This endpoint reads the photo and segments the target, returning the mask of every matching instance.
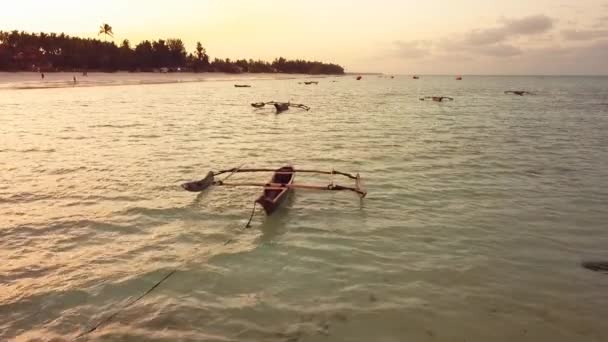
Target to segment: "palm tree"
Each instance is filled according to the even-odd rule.
[[[113,37],[112,27],[109,24],[105,23],[101,25],[100,28],[98,35],[103,34],[104,34],[104,40],[108,40],[107,39],[108,34],[109,36]]]

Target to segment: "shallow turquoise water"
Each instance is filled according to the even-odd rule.
[[[119,314],[82,340],[303,341],[607,341],[608,276],[580,268],[582,259],[608,259],[608,77],[468,77],[456,82],[452,77],[386,78],[367,76],[359,83],[351,77],[319,79],[319,85],[302,86],[301,79],[246,80],[253,88],[233,88],[233,80],[139,85],[18,90],[11,86],[0,89],[0,329],[0,339],[72,339],[119,310]],[[259,189],[218,188],[200,195],[183,191],[178,184],[203,177],[207,171],[242,165],[250,167],[279,167],[283,165],[361,173],[370,194],[362,203],[354,194],[296,191],[276,214],[267,218],[260,211],[250,229],[243,229]],[[291,110],[280,115],[251,108],[248,103],[273,100],[306,103],[312,111]],[[174,269],[179,271],[139,302],[121,309]],[[329,177],[298,174],[295,182],[325,184]],[[453,96],[455,101],[440,104],[417,99],[429,95]],[[270,174],[236,175],[231,180],[268,181]],[[502,94],[509,89],[532,90],[536,95],[522,97]],[[138,75],[119,76],[133,82]]]

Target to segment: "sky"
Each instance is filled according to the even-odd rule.
[[[0,30],[22,30],[32,32],[64,32],[73,36],[97,37],[100,24],[107,23],[113,27],[116,43],[128,38],[133,45],[145,39],[181,38],[191,53],[199,40],[212,58],[247,58],[271,60],[279,56],[337,63],[345,67],[347,72],[380,72],[394,74],[565,74],[608,75],[608,0],[319,0],[294,1],[286,0],[177,0],[167,1],[145,0],[0,0]]]

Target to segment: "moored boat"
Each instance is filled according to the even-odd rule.
[[[268,103],[268,105],[272,104],[275,108],[276,110],[276,114],[279,114],[290,109],[290,107],[294,107],[303,109],[307,111],[311,108],[305,105],[287,102],[279,102],[271,101],[269,102],[263,102],[251,103],[251,107],[252,106],[259,109],[264,108]]]
[[[533,95],[533,93],[527,91],[517,90],[510,90],[503,93],[508,94],[512,94],[520,96],[529,95]]]
[[[437,102],[442,102],[445,100],[454,101],[454,99],[450,97],[444,96],[426,96],[420,98],[421,101],[430,100]]]
[[[309,184],[294,184],[296,169],[291,166],[284,166],[278,169],[262,168],[243,168],[243,165],[239,167],[215,172],[210,171],[204,178],[198,181],[187,182],[181,185],[183,189],[193,192],[201,192],[212,186],[241,187],[259,187],[263,189],[263,193],[260,197],[256,199],[255,204],[260,204],[264,209],[267,215],[271,215],[285,200],[288,194],[294,189],[329,191],[350,191],[354,192],[362,199],[367,195],[367,191],[363,187],[361,179],[358,173],[355,175],[334,170],[328,171],[304,169],[298,169],[297,173],[314,173],[331,175],[332,179],[329,184],[325,185]],[[273,176],[268,183],[250,182],[229,182],[226,180],[236,173],[248,173],[251,172],[273,172]],[[339,175],[347,177],[355,181],[355,187],[344,186],[333,183],[333,175]],[[216,180],[215,177],[222,174],[229,174],[223,180]],[[246,226],[248,227],[255,212],[256,205],[254,205],[250,219]]]

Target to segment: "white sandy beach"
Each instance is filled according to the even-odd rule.
[[[90,72],[85,76],[80,72],[60,72],[44,73],[44,80],[38,72],[0,72],[0,90],[13,89],[37,89],[46,88],[79,87],[125,85],[150,84],[214,81],[241,81],[267,79],[321,78],[328,76],[322,75],[282,74],[259,73],[255,74],[251,73],[235,74],[217,73],[213,72],[207,73],[199,73],[181,72],[177,73],[121,72],[108,73],[100,72]]]

